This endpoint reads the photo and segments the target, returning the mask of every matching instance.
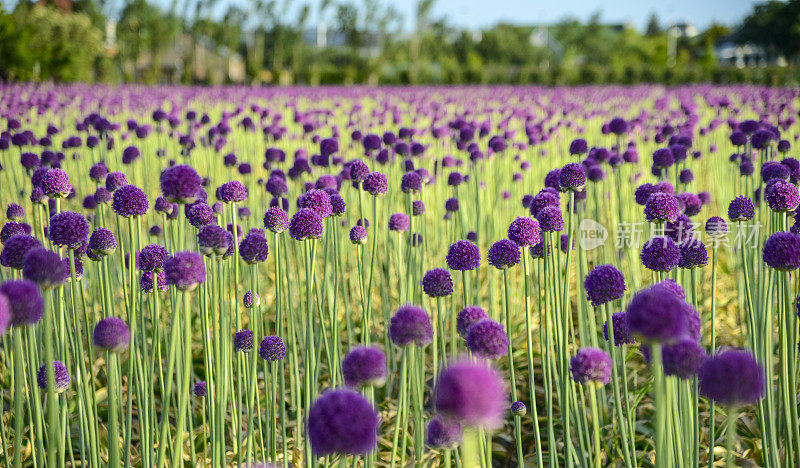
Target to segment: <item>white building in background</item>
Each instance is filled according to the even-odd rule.
[[[738,44],[731,39],[727,39],[719,43],[715,47],[715,54],[720,64],[734,66],[740,68],[746,68],[770,65],[785,66],[787,65],[786,59],[781,56],[772,60],[763,48],[755,44],[747,43]]]

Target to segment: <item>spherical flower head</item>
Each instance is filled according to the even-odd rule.
[[[229,233],[223,228],[214,224],[210,224],[199,229],[197,235],[198,248],[203,255],[220,257],[226,253],[229,247]]]
[[[327,192],[317,189],[311,189],[302,195],[298,200],[298,208],[305,208],[314,210],[320,217],[325,218],[332,214],[332,207],[330,197]]]
[[[261,300],[259,295],[251,290],[248,290],[244,295],[242,300],[244,308],[250,308],[259,306]]]
[[[609,128],[608,126],[610,132],[616,135],[620,135],[624,134],[628,132],[628,123],[625,119],[618,117],[614,117],[609,123]]]
[[[478,306],[467,306],[457,314],[456,325],[459,336],[466,340],[469,328],[476,323],[484,319],[488,318],[488,316],[484,309]]]
[[[453,197],[449,197],[445,202],[445,209],[447,213],[453,213],[458,211],[460,207],[458,198]]]
[[[731,143],[735,146],[744,146],[747,142],[747,135],[743,132],[738,130],[734,130],[731,134],[729,138]]]
[[[693,216],[699,213],[702,208],[702,203],[700,199],[696,194],[685,192],[686,193],[681,193],[675,196],[678,202],[679,210],[680,211],[687,216]]]
[[[674,343],[663,347],[662,352],[663,367],[665,375],[675,376],[681,379],[689,379],[693,378],[697,375],[702,364],[707,357],[704,349],[697,341],[688,337],[686,337]]]
[[[794,211],[800,203],[800,195],[796,186],[791,183],[778,178],[772,183],[766,186],[765,193],[767,203],[772,210],[778,212],[785,212]]]
[[[10,317],[8,324],[16,326],[23,326],[34,325],[42,318],[44,311],[44,301],[38,287],[34,282],[27,280],[10,280],[0,284],[0,294],[4,295],[8,302]]]
[[[728,230],[727,224],[723,218],[718,216],[713,216],[706,221],[705,227],[705,231],[710,237],[718,239],[723,237],[727,234]]]
[[[584,139],[575,139],[570,143],[569,150],[569,155],[580,155],[588,153],[588,142]]]
[[[31,233],[29,226],[23,223],[19,223],[14,221],[8,221],[0,230],[0,241],[4,244],[8,242],[12,238],[19,235],[26,235]]]
[[[424,214],[426,210],[423,201],[419,200],[414,200],[412,203],[412,215],[415,216],[420,216]]]
[[[574,191],[582,189],[586,181],[586,172],[584,166],[578,163],[567,163],[561,170],[559,174],[559,185],[562,191],[572,190]]]
[[[640,257],[642,264],[647,268],[653,271],[660,271],[664,272],[669,271],[677,266],[680,258],[680,248],[670,237],[664,236],[656,236],[644,244]]]
[[[408,172],[403,175],[401,181],[401,190],[405,193],[418,193],[422,188],[422,181],[420,176],[417,172],[413,171],[412,172]]]
[[[363,182],[363,189],[375,197],[384,195],[388,190],[388,181],[385,175],[379,172],[370,172],[365,178]]]
[[[62,246],[73,249],[79,247],[86,242],[89,234],[89,224],[83,215],[75,212],[66,211],[55,215],[50,219],[49,234],[50,240],[56,245]]]
[[[356,244],[360,244],[362,245],[367,243],[367,231],[362,225],[356,225],[351,228],[349,235],[351,243]]]
[[[728,209],[728,218],[733,222],[750,221],[755,215],[754,207],[752,202],[749,197],[740,196],[733,199],[730,203]]]
[[[433,337],[433,330],[429,315],[422,307],[411,305],[403,305],[396,310],[395,314],[391,317],[388,331],[389,337],[396,346],[404,347],[413,344],[420,346],[424,346],[430,343]]]
[[[460,445],[462,438],[462,429],[459,423],[448,418],[437,415],[430,420],[427,427],[425,444],[433,448],[448,450],[454,449]]]
[[[677,199],[672,195],[661,192],[655,192],[649,196],[645,204],[644,213],[647,221],[656,222],[675,221],[679,214],[679,204]]]
[[[466,340],[468,349],[475,355],[484,359],[496,359],[506,355],[508,350],[509,340],[503,326],[497,322],[489,319],[483,319],[469,327],[467,331]]]
[[[191,203],[196,200],[200,193],[202,188],[202,179],[195,170],[191,166],[184,164],[169,167],[161,173],[160,180],[160,184],[163,195],[170,203]]]
[[[306,208],[298,210],[294,215],[289,223],[289,233],[292,238],[296,240],[301,241],[308,239],[318,239],[322,236],[324,227],[322,219],[316,211]]]
[[[487,255],[488,263],[498,269],[503,269],[511,267],[519,263],[521,256],[518,244],[508,239],[501,239],[493,244],[489,249]]]
[[[653,153],[653,165],[658,168],[664,168],[671,167],[675,162],[675,158],[672,152],[669,148],[660,148]]]
[[[337,193],[330,195],[330,199],[332,211],[332,215],[336,216],[340,216],[345,214],[346,208],[346,203],[342,197]]]
[[[435,268],[426,272],[421,282],[423,288],[423,292],[430,297],[443,297],[452,295],[453,291],[453,281],[448,270],[439,268]]]
[[[449,269],[459,271],[468,271],[477,269],[480,264],[480,250],[476,244],[466,240],[459,240],[450,245],[446,259],[447,264]]]
[[[656,284],[663,287],[667,288],[669,290],[683,301],[686,299],[686,294],[684,290],[676,281],[671,278],[668,278]]]
[[[120,188],[124,186],[128,185],[127,177],[123,172],[115,171],[107,174],[105,181],[105,187],[108,191],[113,193]]]
[[[121,160],[123,164],[130,164],[140,157],[141,154],[139,149],[134,146],[127,146],[123,151]]]
[[[202,398],[206,396],[207,394],[207,385],[206,381],[198,381],[194,386],[192,392],[195,397]]]
[[[9,203],[6,210],[6,217],[11,221],[19,221],[23,219],[25,215],[24,208],[20,205],[16,203]]]
[[[708,263],[708,256],[706,247],[703,242],[697,239],[692,239],[680,244],[680,255],[678,263],[678,267],[688,269],[706,266]]]
[[[72,187],[69,176],[66,172],[60,169],[49,169],[44,175],[41,187],[46,195],[52,198],[65,198],[71,193]]]
[[[127,325],[121,318],[115,317],[107,317],[100,320],[95,327],[93,333],[93,342],[96,347],[117,353],[125,351],[129,347],[130,341],[130,331]]]
[[[148,293],[153,292],[153,278],[154,272],[145,271],[141,273],[139,282],[140,288],[144,293]],[[156,290],[163,292],[168,290],[168,286],[164,272],[155,272],[156,280]]]
[[[56,287],[62,284],[68,279],[69,273],[68,266],[66,275],[63,267],[63,263],[58,253],[49,250],[40,246],[31,249],[27,252],[23,259],[22,273],[24,278],[37,284],[42,289],[48,289]]]
[[[215,218],[214,209],[202,201],[198,201],[193,204],[185,206],[191,206],[186,213],[186,218],[191,225],[198,229],[213,223]]]
[[[236,180],[223,183],[217,190],[217,198],[224,203],[236,203],[245,201],[248,196],[248,190],[242,183]]]
[[[467,361],[458,361],[448,365],[439,374],[434,390],[434,407],[441,414],[458,422],[463,426],[483,428],[489,430],[495,429],[501,426],[505,412],[508,407],[507,394],[507,386],[500,374],[495,370],[482,363]]]
[[[558,232],[564,229],[564,222],[560,207],[548,206],[540,210],[536,215],[536,219],[542,231],[547,232]]]
[[[326,138],[320,141],[320,151],[321,155],[326,157],[331,155],[339,151],[339,147],[338,140],[334,138]]]
[[[624,275],[615,267],[609,264],[595,266],[586,276],[584,282],[584,288],[587,294],[587,300],[591,303],[593,307],[598,307],[609,302],[622,298],[626,290],[626,287]]]
[[[55,388],[55,393],[63,393],[68,388],[70,381],[69,374],[64,364],[60,361],[53,361],[52,365],[54,374]],[[46,391],[48,389],[47,372],[47,364],[42,364],[37,373],[37,383],[39,388]]]
[[[266,210],[263,220],[265,228],[275,233],[280,233],[288,229],[289,221],[287,213],[281,208],[276,206],[277,207],[271,207]]]
[[[570,370],[573,380],[579,383],[586,384],[592,383],[602,385],[608,384],[610,381],[612,362],[610,356],[603,350],[596,348],[586,347],[578,350],[576,354],[571,358],[570,365]]]
[[[684,169],[680,171],[679,178],[680,183],[684,184],[688,184],[692,182],[694,179],[694,175],[690,169]]]
[[[767,239],[762,250],[763,260],[766,264],[775,269],[781,271],[792,271],[800,267],[800,236],[790,232],[779,231],[773,234]]]
[[[448,175],[448,179],[447,181],[449,186],[456,187],[462,183],[464,179],[463,175],[457,171],[453,171]]]
[[[169,252],[164,247],[157,244],[149,244],[141,249],[138,256],[138,268],[142,271],[147,271],[151,272],[156,271],[162,271],[166,260],[169,256]]]
[[[186,251],[181,251],[166,260],[164,264],[164,270],[168,284],[175,286],[179,291],[192,291],[198,284],[206,281],[206,270],[202,256],[196,252]]]
[[[541,230],[538,221],[535,219],[527,217],[518,217],[510,223],[508,230],[508,238],[514,242],[519,246],[522,247],[535,245],[541,241]]]
[[[699,393],[718,404],[729,407],[753,404],[758,402],[764,397],[765,389],[763,368],[748,351],[730,349],[719,353],[705,361],[701,366],[698,375],[699,387]]]
[[[240,242],[239,249],[240,256],[246,263],[251,264],[263,262],[268,258],[269,250],[267,242],[264,236],[259,233],[250,233]]]
[[[89,241],[88,248],[96,255],[101,256],[110,255],[115,252],[118,244],[113,232],[105,228],[96,228],[89,237]]]
[[[654,193],[658,191],[655,185],[648,183],[644,183],[635,189],[634,196],[636,203],[643,206],[646,205],[648,198]]]
[[[89,173],[90,178],[96,183],[100,183],[104,182],[109,172],[107,166],[102,162],[100,162],[95,164],[90,168]]]
[[[617,312],[612,315],[612,320],[614,340],[614,345],[618,347],[624,344],[635,344],[636,340],[630,331],[627,321],[627,316],[625,312]],[[608,326],[607,320],[603,327],[603,336],[606,341],[609,341]]]
[[[342,360],[342,374],[345,384],[354,388],[359,388],[363,386],[383,387],[387,376],[386,355],[378,348],[373,346],[369,347],[358,346],[353,348]]]
[[[349,172],[351,180],[358,183],[363,182],[367,176],[370,172],[368,166],[363,161],[359,160],[354,160],[350,162]]]
[[[754,132],[751,136],[751,144],[754,149],[762,150],[768,147],[770,143],[774,138],[773,133],[765,129],[761,129]]]
[[[544,180],[544,185],[557,191],[560,190],[560,173],[561,169],[554,169],[547,173]]]
[[[560,203],[558,194],[550,191],[543,191],[538,192],[532,199],[529,208],[530,214],[536,218],[540,211],[547,207],[559,208]]]
[[[28,252],[33,249],[41,246],[41,242],[36,238],[30,235],[23,234],[14,236],[6,241],[0,253],[0,265],[19,270],[23,268],[23,259]]]
[[[676,341],[687,333],[687,321],[683,301],[670,288],[657,284],[635,294],[626,310],[628,327],[633,335],[646,342],[657,342],[668,344]]]
[[[252,330],[246,329],[242,329],[234,334],[234,338],[233,341],[235,350],[245,352],[249,352],[253,349],[254,339],[254,335]]]
[[[129,184],[119,188],[113,194],[112,208],[117,215],[124,217],[142,216],[147,212],[149,204],[146,194],[138,187]]]
[[[374,451],[377,445],[377,434],[380,423],[379,417],[372,405],[364,396],[349,389],[329,390],[321,395],[309,410],[307,431],[314,456],[325,456],[333,454],[350,455],[364,455]]]
[[[282,339],[277,336],[266,336],[260,341],[258,353],[261,358],[269,362],[273,362],[284,359],[286,355],[286,348]]]

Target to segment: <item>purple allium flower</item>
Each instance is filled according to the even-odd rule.
[[[24,218],[25,215],[24,208],[20,205],[16,203],[9,203],[6,210],[6,217],[11,221],[19,221]]]
[[[621,135],[627,133],[629,128],[628,123],[625,119],[618,117],[614,117],[609,123],[609,131],[617,135]]]
[[[128,217],[141,216],[146,214],[149,205],[147,195],[139,188],[130,184],[119,188],[114,192],[112,204],[112,208],[117,215],[124,217]]]
[[[691,338],[685,337],[677,342],[663,347],[662,351],[663,367],[665,375],[675,376],[682,379],[689,379],[695,377],[706,358],[706,353],[702,346],[695,340]]]
[[[449,271],[441,268],[435,268],[426,272],[421,282],[424,293],[430,297],[443,297],[451,295],[453,292],[453,282]]]
[[[462,429],[459,423],[437,415],[430,420],[427,427],[425,444],[433,448],[449,450],[456,448],[461,443],[462,435]]]
[[[686,299],[686,294],[682,287],[674,280],[672,278],[668,278],[656,284],[657,285],[665,287],[683,301]]]
[[[388,191],[388,182],[386,176],[379,172],[370,172],[365,178],[363,182],[363,189],[367,192],[374,196],[382,196]]]
[[[680,171],[679,178],[680,183],[684,184],[688,184],[692,182],[694,179],[694,175],[690,169],[684,169]]]
[[[0,265],[19,270],[23,268],[23,260],[25,256],[30,250],[41,246],[41,242],[36,238],[29,235],[24,234],[14,236],[6,241],[0,253]]]
[[[670,237],[664,236],[655,236],[643,245],[640,260],[645,267],[653,271],[669,271],[677,266],[680,258],[680,248]]]
[[[121,158],[123,164],[130,164],[140,157],[141,154],[139,149],[134,146],[127,146],[123,151],[122,156],[122,160]]]
[[[724,219],[718,216],[713,216],[706,221],[705,228],[705,232],[713,238],[719,238],[723,237],[727,234],[728,230],[728,226]]]
[[[282,339],[278,336],[266,336],[260,341],[258,353],[261,358],[267,361],[272,362],[284,359],[286,355],[286,348]]]
[[[326,218],[332,214],[332,207],[330,197],[325,191],[317,189],[311,189],[298,198],[298,208],[304,208],[311,209],[317,213],[322,218]]]
[[[224,203],[236,203],[245,201],[248,196],[248,190],[242,183],[236,180],[223,183],[217,190],[217,198]]]
[[[765,189],[766,201],[770,208],[777,212],[787,212],[795,210],[800,202],[800,195],[796,186],[789,182],[777,178],[773,183],[768,184]]]
[[[194,386],[192,392],[195,397],[197,397],[201,398],[206,397],[207,393],[207,385],[206,381],[198,381]]]
[[[280,233],[288,229],[289,222],[287,213],[279,207],[271,207],[266,210],[263,220],[265,228],[275,233]]]
[[[160,180],[160,184],[163,195],[169,202],[176,203],[191,203],[196,200],[202,189],[202,180],[193,167],[185,164],[181,164],[167,168],[161,173]]]
[[[233,341],[235,350],[245,352],[249,352],[253,349],[254,339],[253,331],[248,329],[242,329],[234,334],[234,338]]]
[[[458,422],[463,426],[478,427],[490,430],[500,427],[508,404],[507,399],[507,386],[498,372],[484,364],[468,361],[458,361],[449,365],[440,372],[435,386],[433,399],[435,409],[441,414]]]
[[[656,150],[653,154],[653,165],[658,168],[666,168],[672,166],[675,162],[675,158],[670,148],[661,148]]]
[[[675,198],[676,198],[678,202],[679,208],[682,207],[682,211],[685,215],[689,216],[693,216],[697,214],[701,211],[702,207],[702,203],[697,195],[688,192],[678,194]]]
[[[322,219],[316,211],[306,208],[298,210],[294,215],[289,223],[289,233],[292,238],[296,240],[301,241],[308,239],[318,239],[322,236],[324,228]]]
[[[120,188],[124,186],[128,185],[127,177],[123,172],[115,171],[107,174],[105,181],[105,187],[108,191],[113,193]]]
[[[545,177],[544,182],[545,187],[551,188],[557,191],[560,190],[560,173],[561,169],[554,169],[549,172]]]
[[[415,216],[419,216],[424,214],[425,212],[425,206],[422,200],[414,200],[412,203],[412,215]]]
[[[103,183],[106,179],[109,172],[107,166],[102,162],[94,164],[89,171],[89,175],[92,180],[97,183]]]
[[[393,231],[399,232],[408,231],[410,223],[408,216],[404,213],[399,213],[399,212],[391,215],[388,222],[388,230]]]
[[[351,243],[356,244],[366,244],[367,240],[367,231],[363,226],[357,225],[351,228],[349,235]]]
[[[320,141],[320,151],[321,155],[326,157],[334,154],[339,151],[339,147],[338,140],[334,138],[326,138]]]
[[[586,276],[584,282],[584,288],[587,294],[587,300],[591,303],[594,308],[623,297],[626,290],[625,278],[621,272],[615,267],[609,264],[595,266]]]
[[[783,154],[786,153],[791,149],[791,145],[789,141],[785,139],[781,139],[777,145],[777,151]]]
[[[458,198],[453,197],[449,197],[445,202],[445,209],[447,213],[451,213],[456,212],[458,211],[460,207]]]
[[[760,173],[763,182],[766,183],[772,180],[780,179],[783,180],[789,180],[791,171],[790,168],[776,161],[767,161],[762,165]]]
[[[516,401],[511,404],[510,410],[512,414],[518,417],[526,416],[527,412],[527,409],[525,405],[522,401]]]
[[[240,242],[239,251],[240,256],[246,263],[251,264],[263,262],[267,259],[269,252],[268,244],[264,236],[260,234],[256,234],[250,233]]]
[[[141,249],[138,256],[138,266],[141,271],[147,271],[151,272],[156,271],[162,271],[164,267],[166,259],[169,257],[169,253],[163,246],[156,244],[149,244]]]
[[[197,201],[196,203],[185,206],[190,206],[186,214],[186,218],[191,225],[198,228],[212,224],[215,218],[215,214],[212,208],[203,201]]]
[[[405,193],[417,193],[421,190],[422,186],[422,181],[420,175],[416,172],[407,172],[402,176],[401,185],[401,190]]]
[[[173,257],[168,258],[164,263],[164,270],[168,284],[173,285],[180,291],[192,291],[198,284],[206,281],[206,271],[203,259],[201,255],[195,252],[187,251],[177,252]]]
[[[580,155],[584,154],[588,152],[588,142],[584,139],[575,139],[570,143],[569,150],[569,155]]]
[[[732,132],[729,138],[731,143],[735,146],[744,146],[747,142],[747,135],[741,131],[737,130]]]
[[[604,351],[597,348],[585,347],[578,350],[575,355],[571,358],[570,365],[570,371],[574,380],[579,383],[604,385],[610,382],[612,363],[610,356]]]
[[[139,281],[140,289],[145,293],[149,293],[153,291],[153,272],[143,271],[140,276],[140,283]],[[164,272],[155,272],[156,280],[156,286],[158,291],[168,291],[168,286]]]
[[[462,174],[457,171],[452,171],[448,176],[448,185],[453,187],[457,187],[459,185],[464,181],[464,176],[463,178]]]
[[[63,198],[68,196],[72,192],[72,187],[69,176],[66,172],[60,169],[50,169],[44,175],[41,187],[46,195],[52,198]]]
[[[518,244],[508,239],[501,239],[493,244],[489,249],[487,255],[488,263],[498,269],[503,269],[511,267],[519,263],[521,256]]]
[[[377,443],[377,434],[380,423],[379,417],[372,405],[364,396],[351,390],[344,389],[328,390],[321,395],[309,410],[307,430],[314,456],[325,456],[337,453],[343,455],[365,455],[375,450]]]
[[[168,202],[164,197],[160,196],[156,198],[154,205],[154,210],[159,213],[168,214],[172,212],[173,208],[173,203]]]
[[[660,284],[656,284],[635,294],[626,311],[628,326],[632,334],[647,342],[654,341],[668,344],[687,334],[687,322],[683,300],[669,288]]]
[[[648,183],[644,183],[636,188],[634,195],[636,203],[643,206],[646,205],[648,199],[651,195],[657,191],[657,189],[655,185]]]
[[[535,245],[541,241],[541,230],[537,220],[529,217],[518,217],[510,223],[508,230],[508,238],[514,242],[519,246],[522,247]]]
[[[383,387],[387,376],[386,357],[384,353],[377,347],[367,347],[357,346],[350,350],[344,357],[342,361],[342,374],[345,384],[356,389],[363,386],[368,386]]]
[[[586,180],[586,171],[582,164],[576,163],[567,163],[561,170],[559,174],[559,185],[562,191],[573,190],[581,190],[585,184]]]
[[[705,266],[708,264],[708,256],[706,246],[699,240],[695,239],[682,243],[680,246],[680,257],[678,263],[678,267],[688,269]]]
[[[702,206],[710,205],[711,201],[711,196],[709,192],[706,191],[702,191],[697,194]]]
[[[763,260],[766,264],[775,269],[781,271],[789,271],[796,270],[800,265],[800,236],[793,233],[780,231],[773,234],[767,239],[762,250]]]
[[[560,207],[548,206],[541,209],[536,215],[536,219],[542,231],[547,232],[557,232],[564,229],[564,222]]]
[[[275,175],[276,176],[270,176],[265,184],[266,190],[275,197],[279,197],[284,195],[288,192],[288,188],[285,179],[279,176]]]
[[[730,202],[728,210],[728,217],[733,222],[749,221],[755,216],[754,207],[752,202],[749,197],[740,196],[735,198]]]
[[[211,224],[201,227],[198,231],[197,235],[198,247],[202,254],[208,256],[214,255],[219,257],[225,254],[229,247],[229,233],[219,225]]]
[[[67,281],[71,281],[72,272],[70,264],[70,260],[68,257],[61,260],[61,264],[62,268],[63,276]],[[78,258],[74,258],[74,263],[75,277],[78,282],[82,279],[84,270],[83,268],[83,264]]]
[[[531,200],[530,209],[530,214],[535,217],[537,217],[540,211],[548,207],[553,207],[557,209],[560,207],[559,197],[556,193],[542,190]]]
[[[346,204],[343,198],[338,194],[334,194],[330,196],[330,198],[332,211],[332,215],[336,216],[340,216],[345,214],[346,208]]]
[[[752,148],[760,150],[767,148],[774,137],[773,133],[765,129],[761,129],[756,131],[750,137]]]
[[[627,316],[625,312],[617,312],[612,315],[612,321],[614,337],[614,346],[620,346],[624,344],[632,344],[636,343],[636,339],[631,333],[627,321]],[[608,332],[608,324],[606,320],[603,326],[603,336],[606,341],[609,341]]]
[[[56,245],[63,246],[73,249],[78,247],[85,243],[89,234],[89,225],[85,218],[79,213],[67,211],[55,215],[50,219],[49,234],[50,240]]]
[[[467,346],[472,353],[477,356],[486,359],[496,359],[507,354],[509,343],[508,337],[502,325],[495,321],[488,319],[484,319],[475,323],[468,328],[466,338]]]
[[[8,242],[12,238],[19,235],[25,235],[30,234],[30,229],[26,229],[26,225],[24,223],[20,223],[13,221],[8,221],[0,230],[0,241],[4,244]]]
[[[44,301],[38,287],[34,282],[27,280],[8,280],[0,285],[0,294],[4,295],[8,302],[10,317],[8,323],[17,326],[23,326],[34,325],[42,318],[44,311]]]
[[[117,317],[107,317],[100,320],[95,327],[93,333],[93,342],[96,347],[117,353],[125,351],[129,347],[131,335],[127,324],[121,319]]]
[[[67,272],[65,273],[62,260],[58,254],[43,247],[34,247],[27,252],[22,261],[22,273],[24,278],[35,283],[42,289],[48,289],[56,287],[62,284],[68,279],[69,273],[69,267],[67,262]]]
[[[674,196],[661,192],[655,192],[649,196],[645,204],[644,213],[647,221],[654,222],[675,221],[679,214],[678,200]]]
[[[391,317],[388,329],[389,337],[395,345],[403,347],[413,344],[420,346],[424,346],[430,343],[433,337],[433,330],[429,315],[422,307],[411,305],[403,305],[396,310],[395,314]]]
[[[351,180],[358,183],[363,182],[367,176],[370,172],[368,166],[363,161],[359,160],[354,160],[350,162],[350,167],[349,169]]]
[[[480,250],[477,245],[469,241],[463,240],[459,240],[450,245],[446,259],[447,264],[449,269],[459,271],[465,271],[474,270],[478,268],[480,264]]]
[[[52,364],[54,375],[55,387],[55,392],[60,394],[68,388],[70,381],[69,374],[64,364],[60,361],[55,360]],[[37,373],[37,383],[39,388],[46,391],[48,389],[47,372],[47,364],[42,364]]]
[[[756,403],[764,397],[765,389],[763,368],[748,351],[731,349],[723,351],[708,359],[701,366],[698,374],[699,388],[699,393],[720,405],[729,406],[747,405]]]

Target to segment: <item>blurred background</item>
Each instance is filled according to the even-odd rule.
[[[527,0],[75,0],[0,0],[0,81],[44,81],[69,82],[302,85],[335,84],[442,84],[487,83],[535,84],[660,83],[674,84],[699,82],[792,85],[800,82],[800,0],[756,2],[739,0],[610,1],[562,0],[547,3]]]

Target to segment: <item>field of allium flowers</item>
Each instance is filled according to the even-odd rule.
[[[798,318],[795,298],[800,284],[800,224],[794,224],[800,168],[791,145],[798,139],[798,90],[746,87],[665,87],[216,88],[1,85],[0,90],[0,201],[8,218],[0,231],[1,449],[3,467],[236,466],[682,467],[735,465],[800,468],[800,424],[798,420]]]

